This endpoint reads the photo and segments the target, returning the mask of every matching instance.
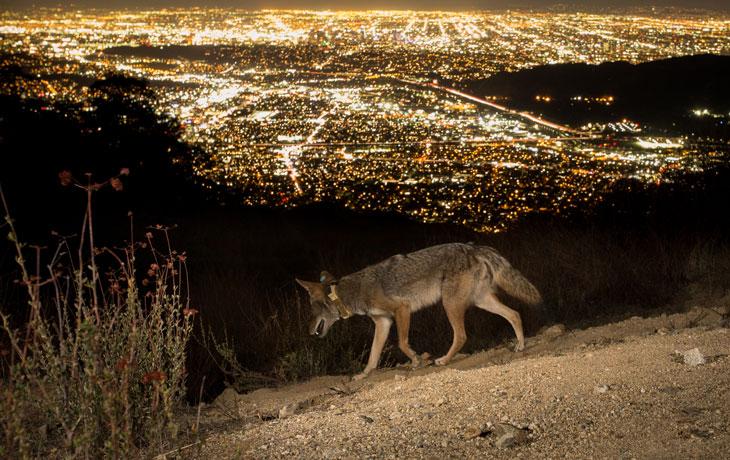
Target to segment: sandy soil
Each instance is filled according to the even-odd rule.
[[[353,383],[342,377],[321,377],[305,383],[239,395],[229,389],[203,411],[203,422],[217,428],[202,441],[175,455],[202,458],[457,458],[489,457],[494,458],[730,458],[730,335],[726,310],[695,309],[687,313],[632,319],[583,330],[568,330],[557,325],[528,340],[526,351],[516,354],[504,347],[466,356],[445,367],[428,367],[413,371],[405,369],[382,369],[363,382]],[[684,352],[697,348],[705,363],[685,362]]]

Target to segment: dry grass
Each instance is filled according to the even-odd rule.
[[[0,393],[5,414],[0,420],[2,428],[0,455],[5,458],[57,457],[62,458],[126,458],[162,448],[178,435],[174,415],[185,394],[185,354],[194,312],[187,301],[185,256],[170,249],[166,228],[159,228],[162,250],[156,248],[154,235],[150,232],[142,242],[130,241],[126,247],[117,250],[97,247],[94,243],[92,194],[103,186],[120,187],[118,177],[104,183],[80,184],[69,175],[60,177],[61,182],[84,190],[88,199],[86,216],[75,246],[68,238],[61,238],[57,249],[42,267],[41,247],[27,247],[20,242],[3,197],[6,212],[4,228],[15,249],[21,284],[27,292],[26,305],[2,306],[3,378]],[[146,258],[151,262],[142,270],[138,261]]]

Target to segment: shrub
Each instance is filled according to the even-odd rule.
[[[148,231],[143,242],[131,241],[122,249],[97,248],[94,244],[92,194],[104,186],[118,190],[123,186],[119,176],[102,183],[79,184],[68,172],[58,176],[62,184],[83,189],[87,195],[86,214],[76,247],[72,245],[69,238],[60,238],[58,247],[47,266],[47,277],[41,273],[40,248],[36,247],[35,273],[30,272],[26,259],[27,247],[19,241],[2,194],[8,237],[14,246],[21,277],[19,281],[27,291],[27,308],[15,308],[21,318],[11,317],[6,309],[2,311],[3,342],[10,347],[3,352],[5,374],[0,387],[0,398],[6,411],[0,422],[3,434],[0,456],[7,458],[48,456],[81,458],[98,457],[126,457],[140,455],[142,449],[159,449],[176,436],[178,429],[172,415],[185,394],[185,353],[195,310],[189,307],[185,255],[171,250],[167,228],[156,228],[166,249],[159,251],[154,244],[154,235]],[[104,258],[112,268],[102,274],[97,262]],[[143,257],[150,260],[149,268],[140,271],[137,266]]]

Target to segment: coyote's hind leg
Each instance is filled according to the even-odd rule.
[[[488,294],[478,301],[476,305],[480,308],[503,317],[511,324],[516,335],[517,343],[515,350],[517,352],[524,350],[525,344],[523,329],[521,318],[519,313],[500,302],[495,295],[490,293]]]

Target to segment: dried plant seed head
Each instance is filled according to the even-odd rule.
[[[73,177],[70,171],[66,170],[63,170],[57,174],[59,179],[60,185],[64,186],[68,186],[72,184],[73,182]]]
[[[114,177],[110,179],[110,184],[112,188],[116,191],[122,191],[124,187],[122,182],[119,178],[115,177]]]

